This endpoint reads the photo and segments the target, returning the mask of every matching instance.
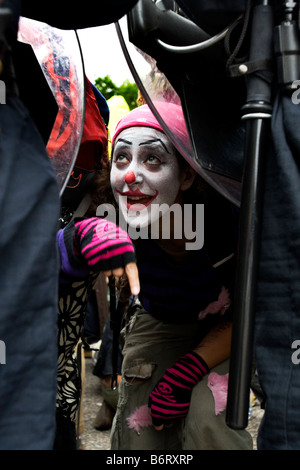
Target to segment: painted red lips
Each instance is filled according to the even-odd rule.
[[[158,195],[158,191],[156,191],[154,195],[148,195],[143,193],[138,189],[134,191],[131,191],[133,190],[123,192],[117,191],[122,197],[126,197],[127,199],[126,203],[128,211],[133,205],[135,210],[141,210],[141,208],[149,206],[157,196]],[[144,206],[140,208],[139,206]]]

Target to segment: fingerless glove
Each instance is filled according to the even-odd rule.
[[[153,425],[158,426],[162,424],[168,425],[176,418],[182,418],[186,416],[188,412],[191,398],[192,388],[209,372],[209,368],[203,359],[196,352],[190,352],[179,359],[172,367],[167,369],[164,375],[154,388],[149,397],[149,408],[150,406]]]
[[[86,219],[75,219],[68,224],[65,228],[59,231],[57,237],[61,255],[61,268],[64,273],[76,277],[82,277],[87,276],[89,272],[109,271],[120,267],[124,267],[131,262],[135,262],[135,251],[131,240],[126,232],[111,222],[97,217],[93,217]]]

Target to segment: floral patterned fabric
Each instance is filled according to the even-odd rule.
[[[75,352],[76,346],[81,337],[81,333],[85,318],[87,307],[88,298],[98,275],[96,272],[86,279],[60,285],[58,321],[58,374],[56,407],[67,417],[74,421],[79,407],[81,390],[81,379]]]

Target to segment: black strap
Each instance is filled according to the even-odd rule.
[[[236,59],[241,49],[247,34],[248,29],[249,25],[250,15],[252,0],[247,0],[245,12],[242,19],[239,18],[231,25],[225,38],[224,45],[226,51],[229,56],[226,66],[228,72],[229,72],[234,63],[238,60],[239,63],[243,63],[245,61],[243,59]],[[235,47],[233,51],[230,50],[230,41],[231,35],[235,28],[241,21],[243,22],[241,31],[240,36]]]
[[[117,310],[117,301],[115,280],[114,276],[110,276],[109,279],[110,303],[110,318],[111,316],[110,325],[111,329],[113,333],[112,361],[112,380],[111,387],[114,391],[117,387],[117,376],[118,356],[119,340],[119,336],[121,320],[120,316],[119,307]]]
[[[80,390],[79,401],[76,420],[76,438],[78,439],[80,435],[80,415],[82,403],[82,351],[84,346],[82,342],[80,340],[77,345],[76,356],[78,367],[78,372],[80,383]]]
[[[110,276],[109,280],[110,300],[110,326],[113,333],[112,361],[112,380],[111,387],[114,391],[117,387],[118,369],[119,350],[120,342],[120,336],[121,326],[123,319],[129,303],[129,296],[126,288],[122,290],[123,295],[117,296],[116,292],[117,292],[114,276]]]
[[[264,70],[271,71],[272,71],[274,67],[274,64],[273,60],[269,59],[262,59],[264,60],[249,61],[245,61],[241,64],[234,64],[228,67],[227,71],[231,78],[232,77],[240,77],[247,74],[248,75],[255,72],[260,72]],[[241,71],[241,65],[246,67],[245,72]],[[268,80],[269,82],[272,80]]]

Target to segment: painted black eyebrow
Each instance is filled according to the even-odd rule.
[[[117,140],[116,144],[120,142],[122,142],[129,145],[132,145],[132,142],[129,141],[121,138]]]
[[[171,153],[167,148],[163,141],[159,138],[155,139],[154,139],[143,142],[138,145],[140,146],[154,143],[158,141],[159,141],[165,150],[166,152],[170,154]]]

